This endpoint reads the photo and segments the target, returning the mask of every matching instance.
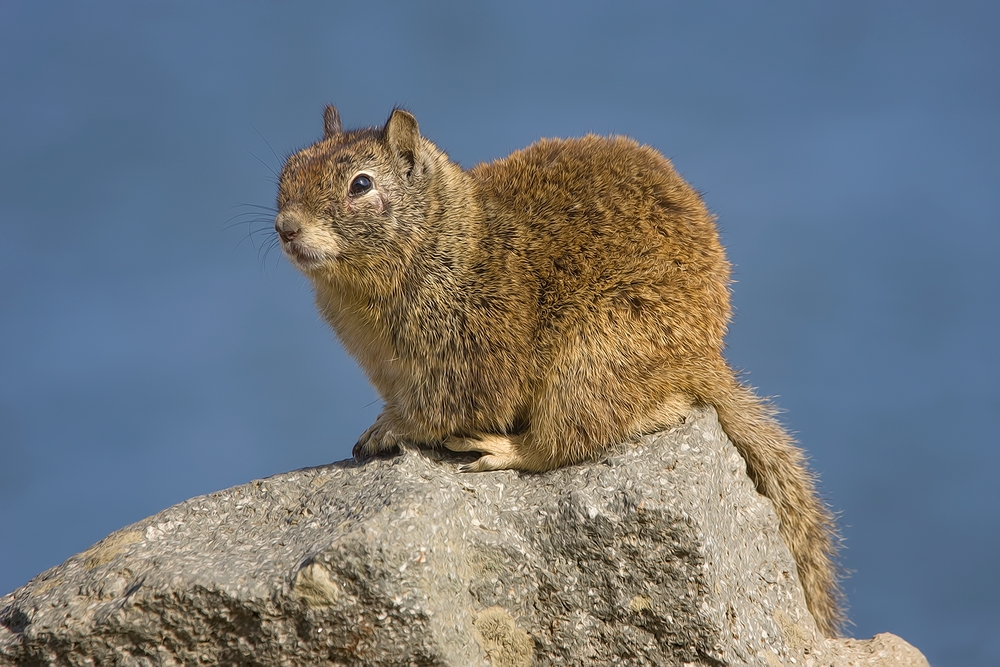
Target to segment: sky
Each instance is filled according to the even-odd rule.
[[[309,285],[270,244],[276,176],[285,156],[321,137],[323,105],[336,104],[347,127],[381,125],[396,104],[413,111],[423,133],[466,167],[499,158],[540,138],[622,133],[662,150],[709,203],[736,269],[727,357],[763,395],[774,396],[820,476],[822,494],[840,516],[853,637],[893,631],[940,665],[1000,665],[1000,449],[995,445],[1000,426],[1000,261],[1000,4],[851,1],[838,2],[392,3],[295,2],[0,2],[0,432],[0,595],[116,530],[187,498],[281,472],[341,460],[381,409],[378,397],[314,311]]]

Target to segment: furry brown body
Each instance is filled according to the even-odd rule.
[[[729,316],[729,267],[712,218],[698,195],[658,152],[628,139],[590,136],[569,140],[544,140],[500,160],[465,171],[422,136],[412,115],[396,109],[384,128],[343,132],[335,109],[327,107],[324,139],[290,158],[281,173],[276,224],[286,254],[313,282],[319,309],[386,401],[384,411],[354,447],[359,459],[396,448],[400,443],[443,444],[451,449],[483,453],[467,470],[515,469],[538,472],[596,457],[613,444],[681,421],[693,403],[713,404],[727,433],[740,452],[759,491],[773,501],[785,539],[795,557],[810,609],[824,633],[834,634],[842,620],[834,566],[836,532],[830,512],[818,498],[802,453],[774,418],[772,408],[739,382],[721,355]]]

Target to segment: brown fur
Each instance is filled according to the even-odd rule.
[[[833,635],[843,620],[834,564],[836,533],[832,515],[818,497],[802,452],[774,418],[772,408],[739,382],[721,354],[729,316],[729,267],[713,220],[700,198],[658,151],[628,139],[588,136],[578,139],[541,141],[506,158],[465,171],[420,134],[412,114],[396,109],[384,127],[344,132],[335,108],[326,108],[323,140],[291,157],[281,173],[276,224],[286,255],[313,281],[318,308],[386,401],[384,410],[354,448],[358,459],[395,448],[404,441],[483,453],[467,470],[515,469],[538,472],[593,458],[615,443],[680,422],[693,404],[712,404],[760,492],[773,501],[785,539],[796,561],[810,609],[823,632]],[[351,184],[362,173],[372,188],[351,194]]]

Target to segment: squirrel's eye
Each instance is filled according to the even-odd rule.
[[[354,195],[360,195],[370,190],[373,186],[371,178],[363,173],[354,178],[349,187],[349,194]]]

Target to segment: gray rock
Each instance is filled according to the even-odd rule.
[[[696,412],[683,427],[643,438],[600,462],[537,475],[512,472],[461,474],[455,454],[407,451],[400,456],[359,465],[350,461],[288,473],[192,499],[121,530],[0,599],[0,665],[480,665],[508,666],[535,665],[927,665],[919,652],[892,634],[866,641],[822,639],[805,607],[792,559],[779,536],[771,504],[755,492],[740,458],[709,410]]]

